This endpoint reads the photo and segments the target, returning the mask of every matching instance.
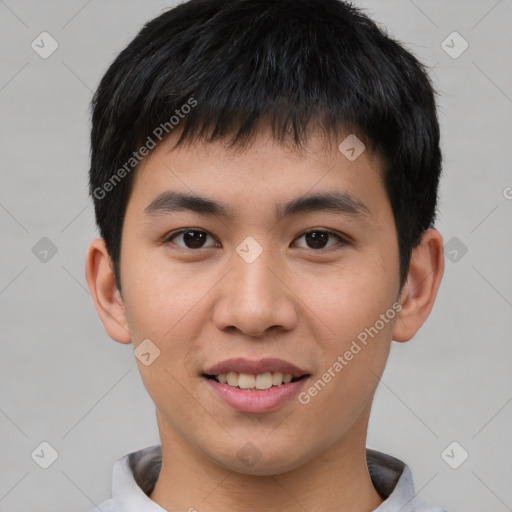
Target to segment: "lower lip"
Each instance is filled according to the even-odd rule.
[[[251,413],[263,413],[272,411],[278,408],[297,394],[308,379],[308,376],[299,380],[278,386],[274,386],[266,390],[262,390],[252,391],[239,389],[216,381],[216,380],[203,377],[207,382],[215,393],[229,405],[236,410],[240,412]]]

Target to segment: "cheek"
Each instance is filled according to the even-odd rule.
[[[159,409],[165,410],[171,404],[185,416],[190,415],[190,422],[199,412],[187,405],[187,393],[184,394],[182,385],[191,381],[190,376],[195,370],[194,361],[197,349],[195,341],[202,338],[201,333],[208,315],[208,303],[205,299],[219,278],[194,269],[182,267],[173,269],[167,262],[165,268],[145,262],[138,265],[134,257],[132,267],[125,273],[131,277],[126,280],[126,315],[135,350],[142,340],[148,339],[157,346],[159,355],[149,367],[137,361],[145,388]]]
[[[197,268],[173,265],[166,261],[149,261],[144,258],[133,257],[128,265],[124,268],[126,277],[123,285],[126,298],[125,302],[127,319],[130,327],[130,331],[138,337],[152,337],[162,343],[166,343],[167,338],[172,338],[175,333],[182,333],[183,329],[192,327],[190,318],[196,314],[201,305],[201,301],[215,282],[212,276],[205,273],[198,272]],[[198,279],[198,274],[203,276]]]
[[[304,397],[305,402],[309,401],[308,408],[315,413],[330,417],[334,413],[325,403],[335,403],[346,406],[342,412],[337,408],[331,421],[342,424],[353,412],[352,407],[356,404],[367,404],[373,394],[386,363],[389,352],[396,315],[396,297],[398,293],[398,270],[393,259],[389,258],[390,266],[384,258],[360,257],[351,262],[347,261],[343,270],[321,279],[312,279],[309,283],[306,303],[319,330],[316,337],[319,343],[322,363],[318,369],[318,374]]]
[[[323,346],[322,359],[323,363],[314,377],[299,398],[300,403],[304,406],[304,422],[311,418],[322,418],[322,424],[334,425],[334,432],[343,431],[357,418],[363,409],[370,404],[383,371],[389,354],[394,321],[391,317],[394,313],[393,309],[381,309],[376,308],[376,315],[369,315],[367,310],[364,317],[373,318],[367,321],[362,319],[362,314],[357,318],[348,313],[344,322],[340,315],[336,328],[336,336],[331,336]],[[386,315],[385,311],[390,311],[386,321],[380,319],[379,314]],[[309,428],[315,428],[314,420]]]
[[[386,262],[371,257],[367,258],[357,255],[350,261],[345,261],[343,267],[327,275],[313,277],[307,280],[307,284],[301,284],[301,297],[311,313],[318,319],[325,328],[326,342],[326,347],[332,349],[342,349],[343,345],[355,338],[366,328],[373,326],[381,314],[385,314],[392,306],[398,295],[398,268],[391,267]],[[391,337],[389,322],[379,330]]]

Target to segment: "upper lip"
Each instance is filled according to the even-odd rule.
[[[280,359],[272,358],[266,358],[258,360],[250,360],[243,358],[233,358],[222,361],[210,367],[204,371],[205,375],[215,376],[221,374],[225,374],[230,372],[254,374],[254,375],[261,374],[268,372],[280,372],[284,374],[291,374],[295,379],[304,375],[308,375],[308,372],[300,368],[289,362]]]

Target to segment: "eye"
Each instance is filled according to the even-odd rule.
[[[306,242],[310,247],[303,247],[316,250],[319,249],[325,249],[326,244],[330,238],[334,237],[343,244],[348,243],[339,235],[333,232],[325,230],[318,229],[314,229],[305,233],[296,239],[297,241],[304,237]],[[334,247],[337,244],[332,244],[326,248]]]
[[[198,249],[212,247],[216,247],[215,241],[214,244],[209,246],[203,246],[208,237],[210,237],[214,240],[208,232],[201,230],[192,228],[188,228],[172,233],[170,236],[166,238],[165,242],[170,242],[174,240],[182,237],[184,245],[176,243],[179,247],[187,249]]]

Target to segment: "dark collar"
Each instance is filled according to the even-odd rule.
[[[405,465],[403,462],[389,455],[367,448],[366,453],[367,464],[373,485],[383,499],[387,499],[394,489],[404,469]],[[156,445],[129,454],[128,459],[135,481],[145,494],[149,496],[153,490],[161,470],[162,460],[162,456],[161,445]]]

